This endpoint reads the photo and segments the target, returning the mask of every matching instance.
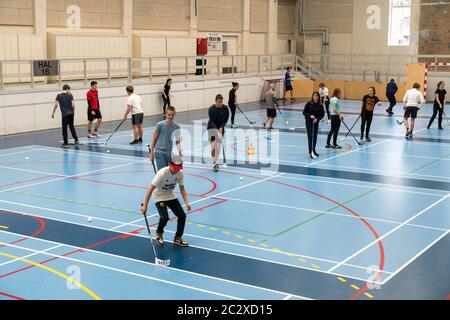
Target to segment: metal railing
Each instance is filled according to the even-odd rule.
[[[89,80],[101,80],[109,84],[115,82],[130,84],[139,80],[145,83],[152,83],[155,77],[178,77],[186,79],[199,79],[219,77],[225,74],[233,76],[238,75],[258,75],[271,73],[284,70],[288,67],[295,67],[297,63],[297,57],[293,55],[237,55],[233,56],[191,56],[169,57],[126,57],[58,59],[59,75],[55,77],[45,76],[34,77],[33,72],[33,60],[6,60],[0,61],[0,90],[4,90],[9,84],[13,87],[22,83],[32,88],[39,84],[54,84],[61,88],[63,82],[74,82],[82,86],[86,86]]]
[[[450,62],[450,55],[378,55],[366,54],[362,55],[354,54],[303,54],[300,58],[313,68],[317,69],[324,75],[331,78],[344,77],[353,80],[360,80],[365,81],[372,80],[380,82],[392,78],[406,77],[406,65],[411,63]],[[433,67],[438,72],[439,67]]]

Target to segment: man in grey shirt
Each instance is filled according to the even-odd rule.
[[[182,156],[181,148],[180,133],[180,126],[174,122],[174,119],[176,112],[175,108],[173,106],[169,106],[166,110],[166,120],[161,121],[156,125],[152,140],[150,147],[150,159],[152,162],[156,160],[156,163],[158,170],[168,166],[171,158],[174,137],[175,139],[177,148],[179,156]]]

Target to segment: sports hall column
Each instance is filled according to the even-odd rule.
[[[198,0],[190,0],[190,36],[194,38],[197,38],[198,28]]]
[[[277,12],[278,6],[278,0],[268,0],[268,10],[267,23],[268,21],[267,30],[265,48],[265,54],[272,54],[277,51],[275,47],[277,44],[277,38],[278,40],[277,31],[277,24],[278,16]]]
[[[133,56],[133,36],[132,38],[133,32],[133,0],[123,0],[123,24],[122,29],[123,35],[127,36],[128,38],[128,56],[131,57]]]
[[[242,9],[243,14],[242,21],[243,21],[242,30],[242,40],[241,45],[242,51],[242,55],[247,55],[249,54],[250,30],[250,5],[251,7],[250,1],[252,0],[243,0],[243,11]]]
[[[34,11],[34,31],[35,35],[40,36],[42,41],[43,47],[44,56],[47,57],[47,0],[34,0],[33,4],[34,8],[33,13]]]

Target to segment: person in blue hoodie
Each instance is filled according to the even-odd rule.
[[[394,79],[391,79],[389,83],[387,84],[386,89],[386,96],[388,99],[390,103],[390,105],[386,110],[386,111],[389,115],[393,115],[393,108],[396,104],[396,100],[395,95],[398,90],[398,87]]]

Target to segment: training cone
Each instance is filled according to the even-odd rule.
[[[248,148],[247,152],[249,155],[253,155],[255,153],[255,149],[251,143],[250,146]]]

